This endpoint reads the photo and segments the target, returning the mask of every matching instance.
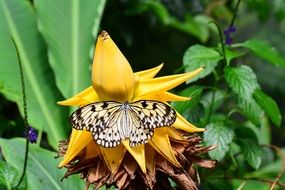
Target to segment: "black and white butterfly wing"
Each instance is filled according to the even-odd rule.
[[[129,121],[130,131],[129,137],[130,143],[130,147],[138,146],[138,145],[147,143],[149,139],[153,136],[153,129],[147,129],[143,128],[143,124],[140,118],[137,114],[138,113],[134,112],[130,107],[130,110],[128,110],[128,118],[131,120]]]
[[[143,129],[152,129],[160,127],[169,126],[170,126],[175,122],[176,118],[176,114],[175,110],[168,105],[164,103],[158,101],[146,100],[142,100],[140,101],[134,102],[129,105],[131,105],[131,109],[138,115],[141,121]]]
[[[176,116],[175,110],[166,104],[157,101],[143,100],[132,103],[127,103],[122,104],[117,102],[110,101],[93,103],[85,106],[75,111],[70,118],[70,122],[75,129],[82,130],[84,129],[91,132],[96,142],[103,147],[115,147],[123,140],[129,138],[131,147],[133,147],[147,142],[154,134],[153,128],[169,126],[175,122]]]
[[[154,133],[154,128],[162,127],[166,126],[170,126],[175,122],[176,118],[176,114],[175,110],[166,104],[165,104],[161,102],[148,100],[141,100],[143,101],[139,101],[131,103],[130,106],[129,114],[133,121],[131,126],[130,145],[131,147],[136,146],[140,144],[146,143],[152,137]]]
[[[98,144],[104,147],[115,147],[121,143],[121,141],[125,139],[126,138],[125,133],[125,131],[123,131],[123,125],[126,125],[123,123],[124,117],[124,111],[122,110],[118,110],[113,113],[107,119],[106,127],[103,130],[95,132],[92,133],[94,138]]]
[[[73,113],[70,118],[70,122],[73,128],[80,130],[84,129],[91,132],[93,135],[95,140],[97,140],[97,138],[101,132],[102,131],[108,127],[108,123],[116,114],[119,110],[121,106],[121,103],[110,101],[105,101],[101,102],[96,102],[85,106],[80,108]]]
[[[153,135],[153,131],[149,131],[152,129],[143,129],[141,126],[141,122],[139,117],[133,113],[129,112],[131,111],[127,109],[121,109],[112,114],[109,119],[108,117],[107,127],[102,130],[103,131],[93,133],[94,138],[99,145],[106,147],[115,147],[119,144],[120,144],[122,140],[129,139],[130,141],[130,146],[132,147],[136,146],[140,144],[146,143],[149,138]]]

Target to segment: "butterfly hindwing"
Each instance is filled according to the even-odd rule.
[[[125,138],[122,132],[121,125],[120,123],[123,118],[122,116],[123,112],[117,110],[117,111],[110,115],[107,122],[106,126],[103,130],[94,132],[92,134],[94,138],[98,144],[104,147],[114,147],[116,146]]]
[[[129,123],[130,128],[130,132],[129,137],[130,143],[129,143],[131,147],[134,147],[138,145],[147,143],[149,139],[153,136],[153,130],[151,129],[145,129],[143,128],[143,124],[139,116],[130,108],[127,113],[128,113],[128,118],[130,118]]]
[[[161,102],[148,100],[142,100],[136,102],[130,103],[130,113],[131,118],[135,118],[136,123],[134,121],[132,126],[131,124],[130,145],[131,147],[146,143],[149,139],[151,139],[154,133],[153,129],[156,128],[161,127],[168,126],[172,125],[175,121],[176,117],[176,113],[174,109],[169,106],[168,105]]]

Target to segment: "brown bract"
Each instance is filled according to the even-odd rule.
[[[148,167],[146,172],[143,172],[138,165],[135,159],[127,152],[118,170],[112,173],[106,165],[103,158],[98,153],[98,156],[86,159],[86,149],[84,149],[69,163],[65,165],[67,171],[64,178],[74,174],[80,173],[82,178],[86,180],[86,189],[90,189],[90,185],[95,189],[99,189],[103,184],[114,185],[119,189],[173,189],[168,178],[170,178],[178,184],[179,189],[192,190],[198,189],[199,183],[199,177],[194,165],[206,168],[213,168],[215,165],[215,161],[204,159],[201,154],[203,154],[215,148],[215,146],[205,147],[201,146],[201,137],[194,135],[185,138],[185,140],[179,140],[170,139],[171,144],[177,160],[178,160],[182,167],[176,167],[164,157],[156,153],[154,149],[149,145],[146,146],[146,161],[152,162],[152,166]],[[59,148],[59,156],[64,156],[69,140],[60,143]]]

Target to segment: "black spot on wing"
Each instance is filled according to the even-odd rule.
[[[107,108],[109,104],[105,102],[104,101],[102,106],[101,106],[103,109]]]
[[[91,107],[91,111],[94,112],[96,111],[96,108],[93,104]]]
[[[174,111],[173,110],[170,106],[165,106],[165,110],[166,114],[164,115],[169,115],[173,113],[170,113]]]
[[[143,108],[145,108],[149,105],[145,102],[147,101],[142,101],[141,104]]]

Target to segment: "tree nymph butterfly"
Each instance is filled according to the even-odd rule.
[[[113,101],[102,101],[89,104],[80,108],[73,113],[70,118],[70,122],[73,128],[80,130],[84,129],[91,132],[93,137],[98,144],[104,147],[115,147],[120,144],[122,140],[129,139],[129,145],[132,147],[142,144],[147,143],[154,133],[154,128],[170,126],[176,121],[176,114],[175,110],[166,104],[158,101],[146,100],[140,100],[142,101],[120,103]]]

